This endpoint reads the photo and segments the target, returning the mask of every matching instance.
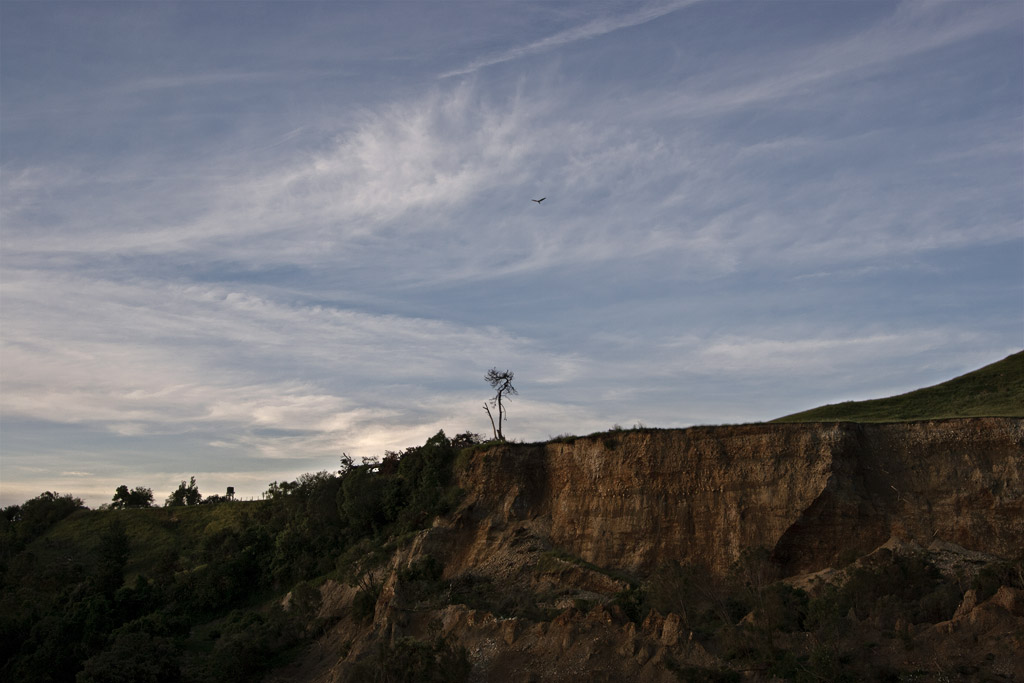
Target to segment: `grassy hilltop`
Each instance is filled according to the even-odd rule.
[[[891,422],[969,417],[1024,417],[1024,350],[975,371],[936,385],[888,398],[846,402],[824,406],[778,418],[773,422],[824,422],[839,421],[862,422]]]

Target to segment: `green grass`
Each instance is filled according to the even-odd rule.
[[[243,528],[246,513],[263,501],[239,502],[209,505],[119,510],[80,510],[59,522],[45,534],[30,545],[30,549],[44,557],[75,546],[86,564],[91,564],[99,544],[100,536],[116,518],[123,523],[131,545],[131,553],[125,570],[126,578],[130,583],[137,574],[152,574],[171,553],[187,556],[193,552],[204,536],[224,528]]]
[[[889,398],[847,402],[824,406],[778,418],[772,422],[823,422],[840,421],[863,422],[892,422],[973,417],[1024,417],[1024,351],[1010,355],[1002,360],[943,383]]]

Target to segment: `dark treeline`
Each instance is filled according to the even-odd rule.
[[[457,504],[460,493],[453,485],[452,468],[457,451],[480,441],[469,432],[450,439],[441,431],[421,446],[385,454],[381,460],[355,465],[344,456],[339,471],[304,474],[294,482],[272,483],[261,502],[230,502],[215,496],[216,505],[200,507],[224,515],[185,534],[186,511],[169,498],[164,509],[119,510],[150,505],[150,490],[118,488],[113,509],[90,511],[76,497],[48,492],[21,505],[4,507],[0,525],[0,680],[94,683],[99,681],[168,682],[247,681],[286,659],[288,653],[329,626],[316,621],[320,593],[310,582],[327,576],[348,579],[389,539],[423,528]],[[92,538],[65,538],[49,532],[61,519],[81,515],[83,527],[96,530]],[[182,504],[201,501],[194,480],[179,489]],[[280,607],[280,597],[291,589],[292,598],[287,612]],[[131,576],[127,570],[131,564],[145,569]]]

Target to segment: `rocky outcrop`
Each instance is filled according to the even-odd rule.
[[[1024,541],[1024,420],[987,418],[900,424],[763,424],[667,430],[624,431],[539,445],[502,445],[475,453],[459,477],[468,494],[461,513],[469,526],[493,530],[524,523],[535,534],[595,565],[641,572],[670,561],[701,560],[723,572],[746,547],[767,547],[791,574],[833,566],[843,552],[868,552],[893,536],[928,546],[935,537],[993,555],[1010,555]],[[471,543],[462,554],[477,552]]]

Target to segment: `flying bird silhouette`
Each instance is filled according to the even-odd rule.
[[[539,204],[545,200],[546,198],[547,197],[543,197],[540,199],[532,199],[530,200]]]

